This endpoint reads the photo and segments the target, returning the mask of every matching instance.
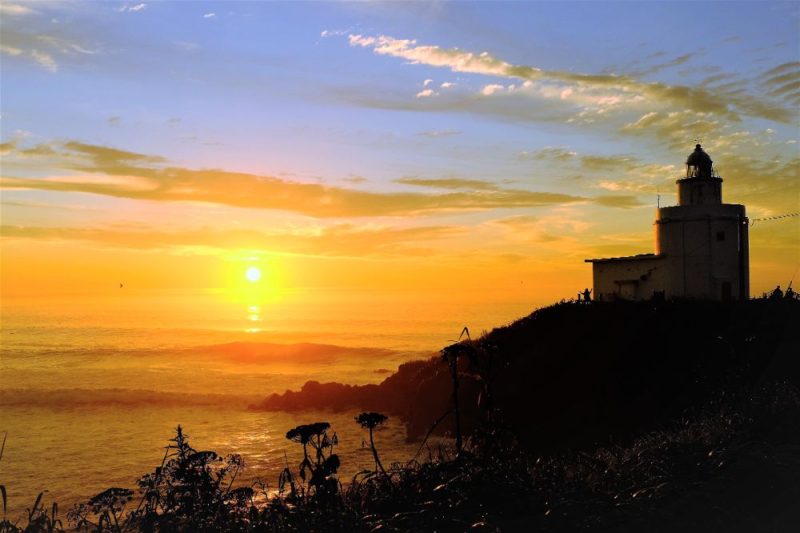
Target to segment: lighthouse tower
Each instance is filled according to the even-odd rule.
[[[655,297],[718,300],[746,300],[749,296],[749,264],[748,219],[743,205],[722,203],[722,178],[714,171],[712,158],[698,144],[686,160],[686,175],[678,180],[678,205],[658,208],[655,223],[655,253],[638,254],[633,256],[585,260],[593,264],[594,297],[603,300],[641,300]]]
[[[664,255],[668,265],[665,287],[668,296],[679,297],[726,300],[737,299],[746,300],[749,296],[749,263],[748,224],[744,205],[722,203],[722,178],[715,173],[710,157],[698,143],[686,162],[686,177],[677,180],[679,205],[658,209],[656,221],[656,255]]]

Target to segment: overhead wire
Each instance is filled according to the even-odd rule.
[[[800,212],[796,212],[794,213],[790,213],[768,217],[758,218],[750,218],[749,220],[751,228],[757,222],[775,220],[783,219],[788,218],[800,216]]]

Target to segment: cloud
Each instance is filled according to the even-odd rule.
[[[539,217],[530,215],[520,215],[489,221],[490,224],[493,224],[511,227],[515,229],[527,229],[538,223],[541,219]]]
[[[781,98],[794,105],[800,105],[800,62],[794,61],[779,65],[776,67],[767,71],[761,75],[762,84],[767,90],[769,95]]]
[[[638,207],[645,205],[636,196],[628,195],[602,195],[594,198],[593,202],[598,205],[606,207],[628,209]]]
[[[320,33],[320,37],[323,38],[341,36],[345,36],[349,34],[351,30],[342,30],[324,30]]]
[[[646,113],[634,121],[626,124],[621,129],[621,133],[639,136],[646,134],[652,135],[659,139],[667,142],[667,146],[671,149],[685,148],[694,139],[705,139],[723,130],[723,123],[712,118],[709,114],[687,110],[683,111],[664,112],[654,111]]]
[[[205,202],[238,207],[289,211],[316,217],[353,217],[403,215],[444,211],[470,211],[503,208],[526,208],[574,203],[584,201],[583,197],[560,193],[514,189],[459,191],[436,194],[410,193],[380,193],[290,181],[274,177],[214,169],[195,170],[168,166],[164,158],[100,146],[71,141],[54,147],[58,154],[57,166],[80,174],[66,177],[32,178],[3,177],[0,181],[1,188],[89,193],[136,200]],[[14,158],[7,158],[6,170],[14,164]],[[11,146],[15,156],[20,156],[18,146]]]
[[[501,92],[505,90],[505,86],[498,84],[490,84],[485,86],[481,89],[480,93],[485,96],[490,96],[498,92]]]
[[[445,178],[429,179],[409,177],[394,180],[398,183],[409,185],[442,189],[491,190],[496,190],[499,188],[494,183],[482,180],[455,178]]]
[[[547,146],[541,149],[532,151],[522,151],[517,154],[518,159],[527,160],[550,160],[564,162],[571,160],[577,156],[577,152],[558,147]]]
[[[365,227],[351,224],[335,224],[330,226],[293,230],[266,231],[262,230],[202,228],[170,232],[151,227],[109,226],[99,228],[55,227],[5,225],[0,228],[0,234],[4,240],[19,239],[46,241],[87,242],[120,249],[179,251],[186,248],[214,251],[236,249],[272,251],[278,249],[281,253],[326,256],[355,256],[359,257],[405,255],[432,251],[424,243],[460,235],[468,230],[457,226],[428,226],[405,228],[378,226]]]
[[[120,124],[121,122],[121,117],[117,116],[112,116],[107,119],[107,123],[110,125],[115,126]]]
[[[673,59],[672,60],[657,64],[640,71],[636,72],[636,76],[645,76],[657,73],[663,70],[684,64],[697,55],[696,51],[678,56]]]
[[[8,45],[2,44],[0,47],[0,53],[5,54],[11,56],[17,56],[22,55],[24,51],[22,49],[18,48]]]
[[[438,93],[437,98],[417,98],[410,100],[405,97],[393,97],[361,87],[352,87],[345,90],[336,91],[337,96],[354,104],[377,109],[386,109],[419,112],[449,112],[477,114],[511,122],[552,122],[565,123],[580,107],[576,100],[563,100],[558,96],[564,89],[531,83],[527,86],[524,84],[492,96],[486,96],[478,92],[470,92],[449,90]]]
[[[597,155],[585,155],[580,158],[582,166],[588,170],[599,171],[611,171],[620,172],[626,169],[629,169],[635,166],[637,162],[636,158],[630,156],[622,155],[603,156]]]
[[[421,136],[434,138],[454,136],[462,133],[460,130],[446,129],[444,130],[425,130],[417,133],[417,135]]]
[[[201,48],[199,44],[197,43],[186,41],[174,41],[174,45],[179,49],[184,51],[189,52],[195,51]]]
[[[428,87],[428,85],[432,84],[434,80],[430,79],[427,79],[423,81],[423,87]]]
[[[142,11],[147,8],[147,3],[140,3],[132,6],[126,5],[121,6],[117,11],[122,12],[138,12]]]
[[[97,54],[98,50],[91,45],[62,36],[54,30],[50,33],[27,33],[19,31],[4,24],[0,33],[0,53],[30,61],[51,72],[57,72],[59,68],[59,60],[64,59],[74,59]]]
[[[376,54],[405,59],[411,63],[450,69],[454,72],[462,72],[495,77],[521,79],[527,81],[546,81],[562,85],[559,94],[570,87],[576,92],[604,91],[614,93],[606,96],[635,100],[638,96],[641,105],[664,105],[696,112],[704,112],[737,120],[741,114],[783,122],[790,122],[797,113],[794,109],[773,103],[765,102],[761,98],[744,94],[737,95],[699,87],[640,81],[631,76],[610,74],[587,74],[565,71],[545,70],[532,66],[512,64],[495,57],[487,52],[477,53],[469,52],[456,48],[446,49],[433,45],[418,45],[416,40],[394,38],[386,35],[366,36],[359,34],[349,34],[348,39],[350,46],[369,48]],[[689,60],[692,55],[675,58],[668,64],[679,64]],[[483,88],[491,94],[498,92],[500,88],[486,89],[500,84],[494,83]]]
[[[436,96],[438,95],[438,93],[431,89],[424,89],[416,94],[416,98],[424,98]]]
[[[29,148],[20,149],[19,153],[24,156],[42,157],[45,156],[54,156],[58,154],[49,144],[42,143]]]
[[[441,89],[447,89],[455,87],[457,84],[453,82],[443,82],[440,86]]]
[[[101,212],[101,209],[82,205],[50,202],[13,201],[2,201],[0,204],[7,206],[35,209],[39,209],[49,211],[60,210],[91,212]]]
[[[798,185],[800,178],[800,160],[795,149],[790,157],[778,157],[767,159],[754,157],[744,151],[735,148],[728,152],[722,152],[717,155],[712,154],[715,168],[724,179],[725,195],[727,201],[740,202],[746,198],[748,203],[766,206],[776,212],[797,212]]]
[[[527,248],[532,244],[536,244],[537,253],[542,253],[545,249],[557,253],[560,260],[575,254],[580,245],[581,237],[594,226],[594,222],[584,220],[581,213],[572,208],[555,208],[540,216],[523,215],[502,218],[487,221],[483,225],[489,228],[495,228],[500,230],[500,235],[496,234],[489,238],[490,242],[509,243],[515,246],[516,250]]]
[[[10,16],[15,16],[35,14],[38,12],[29,7],[24,5],[8,3],[0,3],[0,14]]]
[[[73,163],[72,168],[76,170],[95,172],[104,172],[112,175],[120,174],[119,170],[137,170],[131,165],[140,164],[157,164],[166,162],[165,158],[158,156],[153,156],[96,145],[88,144],[76,141],[69,141],[63,144],[67,156],[71,157],[76,155],[88,159],[87,163]]]
[[[205,13],[203,16],[203,18],[207,19],[216,18],[216,13],[212,12],[208,12],[210,13]],[[321,36],[324,37],[325,37],[329,34],[327,32],[323,31]]]
[[[4,143],[0,143],[0,155],[6,156],[12,153],[16,147],[16,141],[9,141]]]
[[[58,72],[58,65],[52,56],[48,53],[33,49],[30,52],[31,57],[41,66],[47,70],[51,72]]]
[[[31,49],[24,49],[14,45],[5,43],[1,43],[0,46],[0,54],[9,55],[7,56],[26,58],[31,60],[47,70],[54,73],[58,71],[58,64],[55,60],[52,55],[48,53],[35,48]]]

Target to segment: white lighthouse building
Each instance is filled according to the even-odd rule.
[[[678,180],[678,206],[658,208],[655,223],[655,253],[613,258],[587,259],[593,266],[594,298],[601,300],[642,300],[654,298],[688,298],[714,300],[746,300],[749,296],[749,263],[748,220],[743,205],[722,203],[722,178],[715,173],[711,159],[698,143],[686,162],[686,176]]]

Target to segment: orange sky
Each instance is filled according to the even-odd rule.
[[[587,258],[652,252],[654,207],[675,203],[675,181],[696,138],[700,138],[722,176],[725,201],[745,204],[752,219],[800,211],[797,144],[798,58],[797,12],[770,19],[771,32],[752,31],[763,12],[737,3],[735,16],[716,13],[712,4],[695,7],[709,14],[686,20],[679,4],[586,6],[594,15],[580,18],[568,37],[551,24],[572,8],[543,3],[510,5],[488,11],[481,4],[347,5],[233,3],[217,14],[211,3],[163,3],[130,10],[107,4],[3,3],[1,132],[2,174],[2,289],[4,294],[103,292],[118,287],[256,289],[243,279],[246,268],[258,265],[265,274],[258,291],[308,286],[384,290],[445,287],[487,291],[529,290],[541,302],[569,297],[592,282]],[[751,231],[752,294],[787,283],[800,263],[800,217],[757,222]],[[703,28],[709,17],[726,17],[725,36],[710,36]],[[622,18],[630,32],[616,31]]]

